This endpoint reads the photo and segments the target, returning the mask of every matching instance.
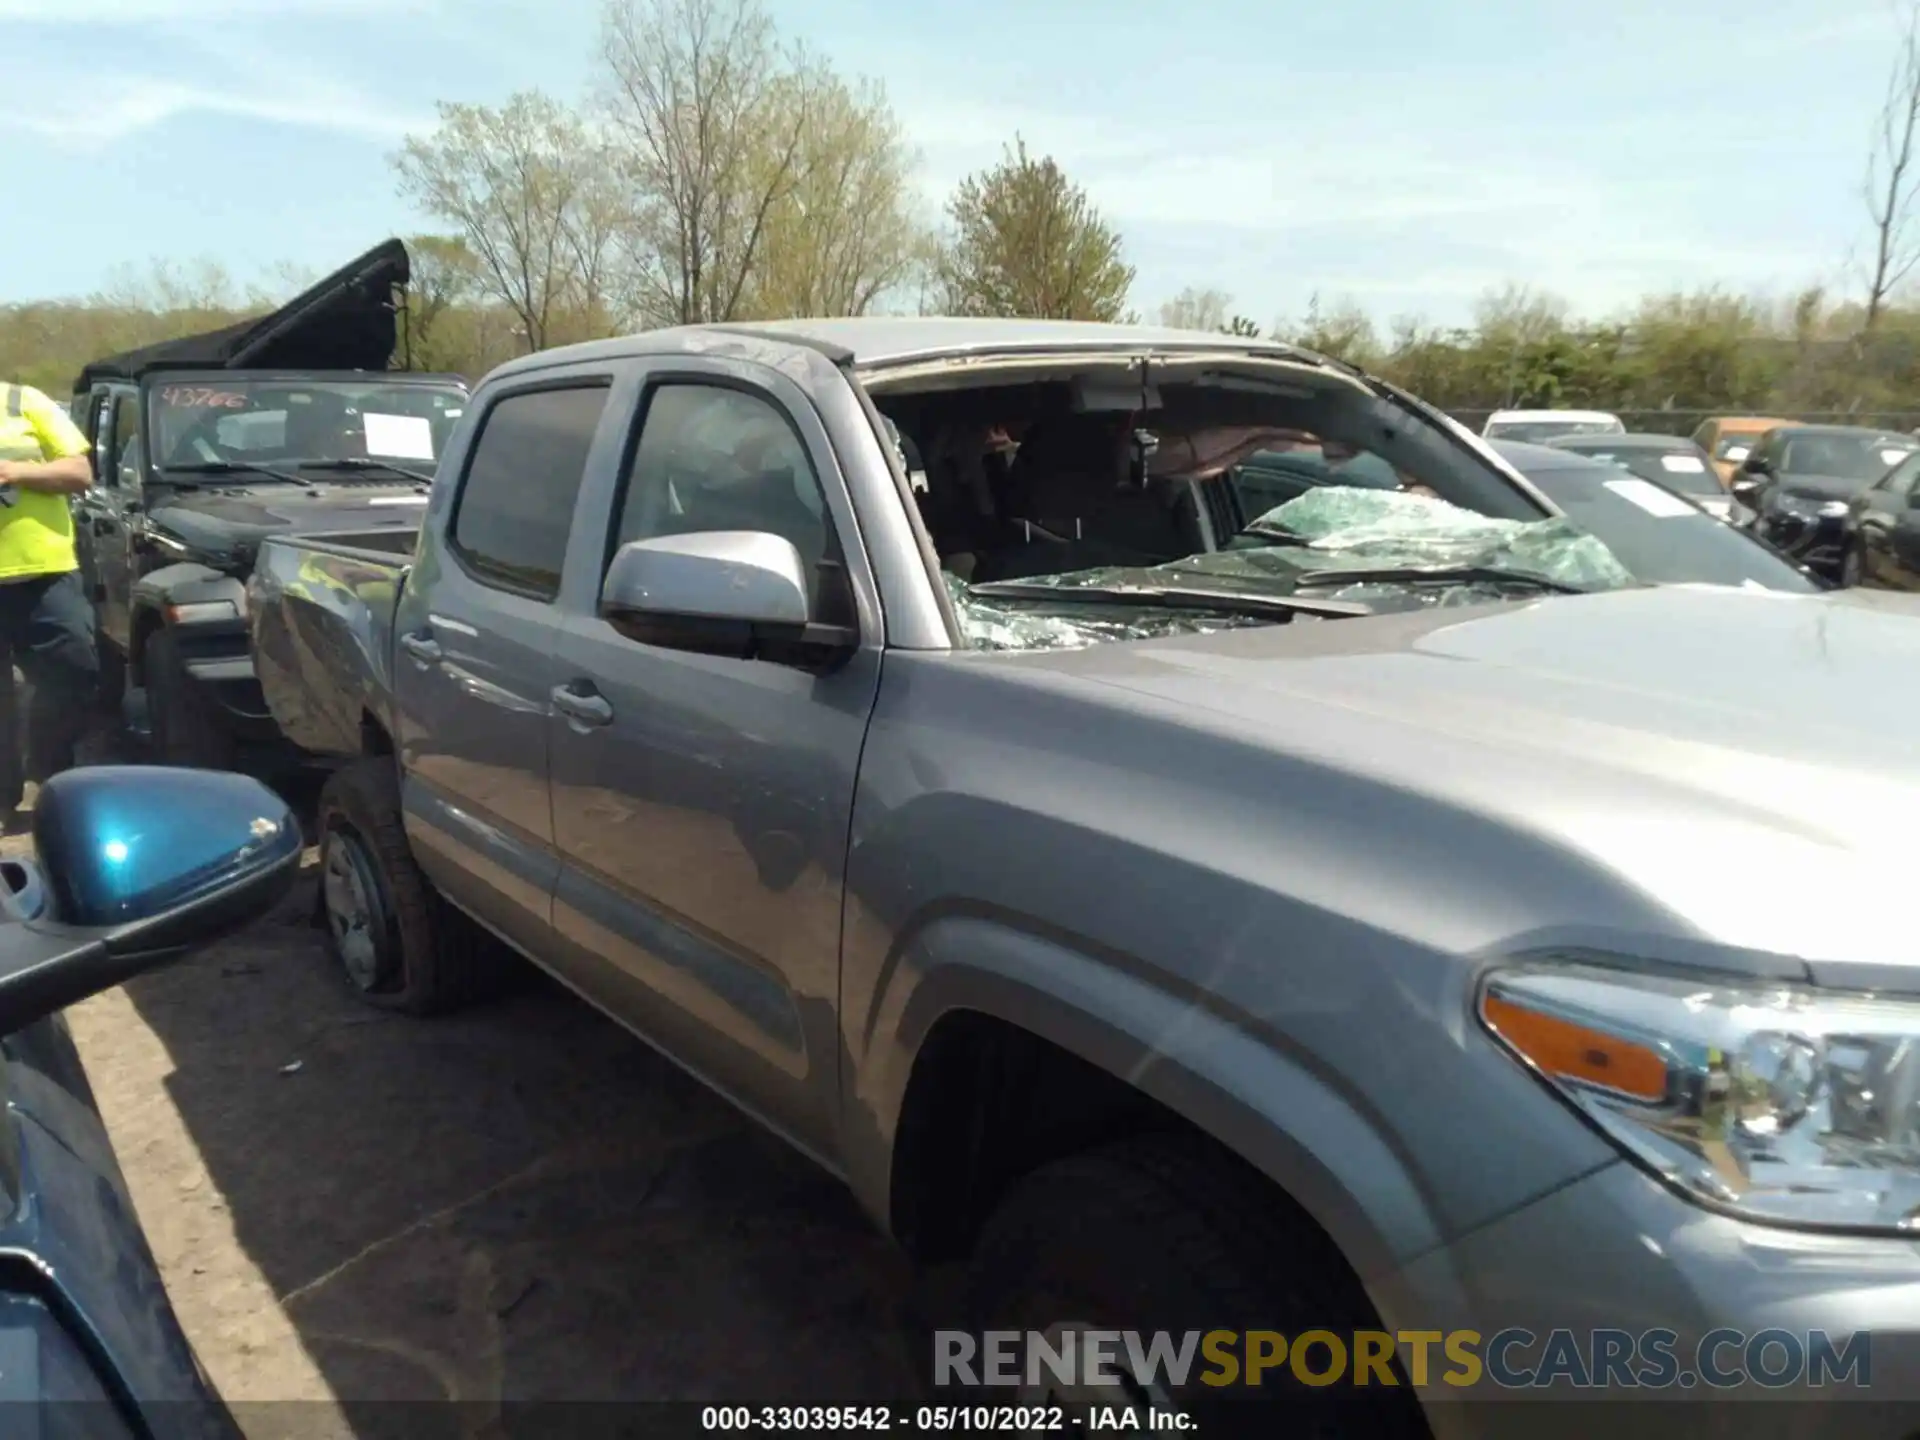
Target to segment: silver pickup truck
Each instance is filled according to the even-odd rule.
[[[1920,1400],[1920,955],[1890,902],[1910,884],[1909,818],[1920,804],[1920,625],[1898,597],[1642,583],[1477,438],[1384,382],[1292,348],[1231,337],[1037,322],[894,319],[675,329],[532,355],[488,376],[450,442],[412,555],[352,537],[268,539],[249,587],[257,666],[278,724],[310,752],[342,758],[320,803],[324,911],[343,972],[371,1004],[425,1014],[483,994],[524,955],[832,1170],[928,1272],[969,1276],[930,1344],[935,1393],[1076,1408],[1094,1398],[1173,1406],[1251,1395],[1298,1412],[1288,1434],[1506,1435],[1526,1397],[1637,1398],[1635,1433],[1810,1434],[1800,1405],[1703,1406],[1702,1396],[1825,1397],[1821,1434],[1897,1437],[1878,1401]],[[1252,495],[1236,478],[1247,455],[1315,451],[1315,483]],[[1622,1414],[1578,1404],[1518,1413],[1520,1433],[1619,1434]],[[1647,516],[1693,512],[1645,486]]]

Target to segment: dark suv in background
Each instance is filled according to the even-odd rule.
[[[1863,427],[1797,425],[1777,427],[1763,435],[1742,463],[1733,487],[1734,498],[1755,512],[1754,532],[1825,579],[1844,582],[1849,553],[1854,550],[1855,523],[1851,501],[1920,449],[1920,441],[1909,435]]]
[[[93,445],[95,482],[75,503],[77,550],[96,613],[105,706],[149,734],[159,757],[177,764],[224,770],[282,745],[254,676],[243,589],[259,540],[271,533],[390,529],[400,550],[410,550],[437,458],[464,409],[468,390],[462,378],[389,369],[410,264],[404,245],[393,240],[354,261],[273,314],[254,322],[94,361],[77,378],[71,411]]]

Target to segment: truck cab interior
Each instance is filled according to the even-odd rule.
[[[1226,375],[1140,386],[1115,385],[1097,372],[1040,381],[913,392],[876,387],[875,404],[888,424],[942,569],[966,582],[1016,580],[1109,567],[1148,567],[1227,547],[1247,520],[1249,499],[1271,492],[1274,505],[1320,483],[1414,489],[1502,518],[1537,520],[1542,514],[1439,431],[1352,387],[1241,383]],[[1240,494],[1223,480],[1254,459],[1257,485]]]

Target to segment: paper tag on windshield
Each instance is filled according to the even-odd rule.
[[[1883,449],[1880,453],[1881,460],[1889,466],[1897,465],[1913,452],[1902,449]]]
[[[1699,457],[1682,454],[1661,456],[1662,469],[1674,473],[1702,473],[1705,467]]]
[[[1605,487],[1652,515],[1661,518],[1674,518],[1698,513],[1691,503],[1645,480],[1634,478],[1604,481]]]
[[[373,456],[433,461],[434,457],[431,423],[426,417],[373,413],[363,415],[368,453]]]

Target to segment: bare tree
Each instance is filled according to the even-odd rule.
[[[149,262],[144,272],[130,265],[116,266],[110,274],[107,286],[93,297],[92,303],[108,308],[182,315],[223,315],[246,308],[248,297],[242,295],[227,267],[215,259],[204,257],[184,263],[157,258]],[[270,308],[269,302],[255,300],[261,310]]]
[[[411,137],[393,159],[403,194],[456,228],[478,259],[484,290],[510,308],[518,321],[525,350],[540,350],[552,343],[553,323],[580,302],[582,232],[583,210],[590,202],[603,158],[579,116],[539,92],[522,92],[498,107],[440,104],[438,130],[426,137]]]
[[[1341,299],[1329,307],[1324,304],[1316,291],[1310,296],[1305,316],[1297,323],[1277,321],[1272,331],[1276,337],[1316,352],[1358,364],[1369,363],[1379,352],[1378,336],[1371,317],[1358,303],[1350,299]]]
[[[1070,181],[1051,157],[1032,158],[1018,136],[998,166],[962,180],[947,205],[953,233],[938,260],[944,308],[955,314],[1114,321],[1123,315],[1135,272],[1124,262],[1119,234],[1102,218],[1083,189]]]
[[[732,319],[744,303],[778,209],[801,186],[808,132],[816,117],[815,69],[798,52],[784,51],[758,0],[608,0],[603,39],[609,79],[604,108],[620,147],[620,173],[629,187],[633,225],[629,235],[637,310],[650,323],[686,323]]]
[[[1200,289],[1188,287],[1159,307],[1158,322],[1168,328],[1221,331],[1227,329],[1232,297],[1218,289]]]
[[[1890,296],[1920,261],[1920,236],[1914,233],[1913,209],[1920,173],[1915,168],[1916,129],[1920,127],[1920,0],[1903,0],[1900,35],[1887,88],[1876,123],[1863,192],[1874,233],[1873,255],[1867,275],[1867,295],[1861,333],[1869,337],[1876,329]]]

